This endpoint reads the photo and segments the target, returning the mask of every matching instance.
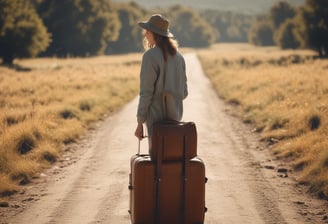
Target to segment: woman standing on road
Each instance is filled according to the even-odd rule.
[[[142,61],[140,75],[140,91],[138,108],[137,113],[137,127],[135,131],[135,135],[140,141],[144,136],[143,123],[147,124],[148,138],[150,139],[152,132],[152,126],[154,122],[162,120],[165,118],[180,121],[183,113],[183,108],[182,101],[188,96],[185,60],[178,50],[177,42],[173,39],[173,35],[169,30],[169,21],[160,14],[155,14],[150,17],[148,21],[138,23],[139,26],[144,29],[144,44],[146,51],[143,56]],[[167,96],[166,105],[164,109],[163,102],[163,92]]]

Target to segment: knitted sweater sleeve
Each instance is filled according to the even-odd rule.
[[[140,86],[139,101],[137,113],[137,118],[138,122],[144,123],[146,120],[150,105],[154,94],[156,81],[158,76],[159,71],[159,67],[156,62],[155,57],[152,56],[151,51],[148,51],[144,53],[142,60],[140,74]]]

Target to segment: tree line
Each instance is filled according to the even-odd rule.
[[[110,0],[67,0],[63,1],[51,0],[0,0],[0,57],[4,64],[12,64],[15,58],[42,56],[71,57],[134,52],[142,50],[142,39],[141,30],[137,25],[138,21],[145,20],[153,13],[160,12],[171,20],[170,30],[175,34],[181,47],[207,47],[214,43],[221,42],[248,42],[258,45],[277,45],[283,48],[311,48],[317,50],[321,56],[327,56],[328,50],[327,44],[328,4],[327,0],[307,0],[303,6],[297,8],[286,1],[280,1],[275,4],[266,15],[256,17],[239,13],[213,10],[196,10],[187,6],[176,5],[154,11],[143,8],[135,2],[125,3],[115,3]]]
[[[306,0],[304,4],[299,7],[292,6],[288,1],[278,1],[272,6],[267,14],[259,16],[253,24],[249,32],[249,42],[254,44],[263,46],[272,45],[276,45],[284,49],[308,48],[317,51],[320,57],[328,57],[328,0]]]
[[[72,57],[77,56],[89,56],[103,54],[112,54],[138,51],[142,50],[142,39],[141,30],[137,25],[138,21],[145,20],[154,12],[144,9],[135,2],[127,3],[115,3],[110,0],[67,0],[63,1],[51,0],[0,0],[0,56],[4,64],[11,64],[15,58],[42,56]],[[176,5],[159,10],[171,21],[170,29],[175,34],[181,47],[206,47],[220,40],[227,41],[242,41],[247,39],[247,30],[251,24],[244,19],[242,15],[235,15],[229,12],[205,11],[200,12],[188,7]]]

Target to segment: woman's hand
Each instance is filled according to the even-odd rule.
[[[142,123],[138,123],[137,127],[135,131],[135,136],[140,140],[142,140],[144,136],[143,133],[143,124]]]

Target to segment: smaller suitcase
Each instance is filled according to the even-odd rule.
[[[157,158],[158,150],[162,150],[162,156],[161,154],[162,161],[182,161],[184,158],[184,148],[186,148],[186,159],[190,159],[197,156],[197,132],[195,124],[192,122],[181,122],[173,121],[167,120],[169,121],[164,121],[158,122],[153,125],[153,130],[151,142],[152,147],[151,156],[152,160],[156,162]]]

